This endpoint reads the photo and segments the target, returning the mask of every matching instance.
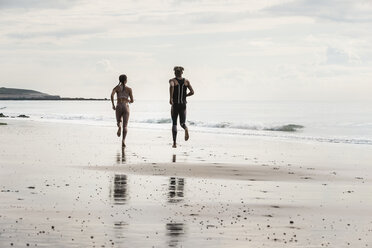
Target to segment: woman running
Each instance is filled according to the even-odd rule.
[[[122,146],[125,147],[125,140],[127,133],[127,125],[128,123],[130,110],[129,109],[129,103],[133,103],[134,101],[133,96],[132,89],[126,86],[127,80],[127,76],[123,74],[119,76],[119,84],[112,90],[111,97],[112,107],[116,112],[116,117],[118,129],[117,134],[119,138],[121,134],[121,121],[123,127]],[[116,108],[114,102],[114,98],[115,92],[117,95],[117,103]]]

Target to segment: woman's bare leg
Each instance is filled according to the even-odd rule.
[[[119,138],[121,134],[121,124],[119,121],[117,124],[118,128],[117,135]]]
[[[123,147],[127,146],[125,144],[125,140],[127,133],[127,128],[129,117],[130,112],[129,111],[129,106],[126,105],[126,106],[123,117],[123,134],[122,145]]]

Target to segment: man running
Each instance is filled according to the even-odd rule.
[[[125,144],[125,140],[127,133],[127,126],[129,118],[129,104],[127,103],[133,103],[134,101],[132,91],[132,89],[126,86],[127,80],[127,76],[123,74],[119,76],[119,84],[112,90],[111,97],[112,107],[116,112],[116,117],[118,129],[117,134],[119,138],[121,134],[121,121],[123,121],[123,130],[122,145],[123,149],[126,145]],[[115,92],[117,95],[117,103],[116,108],[114,102],[114,98]]]
[[[177,119],[180,115],[180,125],[185,131],[185,140],[188,141],[189,137],[188,129],[185,123],[186,121],[186,97],[193,95],[194,91],[189,81],[182,77],[183,72],[184,68],[180,66],[174,67],[175,78],[169,79],[170,89],[169,88],[170,96],[170,104],[172,105],[171,110],[172,124],[173,148],[177,147],[176,141],[177,135]],[[189,89],[189,93],[187,93],[187,88]]]

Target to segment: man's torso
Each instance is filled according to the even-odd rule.
[[[173,99],[173,104],[185,104],[187,103],[186,98],[187,92],[186,79],[184,78],[180,79],[174,78],[173,80],[174,84]]]

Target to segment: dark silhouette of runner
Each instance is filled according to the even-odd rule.
[[[175,78],[169,79],[170,89],[169,88],[170,95],[170,99],[169,101],[172,106],[171,109],[172,124],[173,148],[177,147],[176,141],[177,135],[177,119],[180,115],[180,125],[185,131],[185,140],[187,141],[189,138],[189,134],[188,129],[185,123],[186,121],[186,103],[187,105],[186,97],[191,96],[195,93],[189,81],[182,77],[183,72],[184,68],[180,66],[174,67]],[[189,89],[189,93],[187,93],[187,89]]]

